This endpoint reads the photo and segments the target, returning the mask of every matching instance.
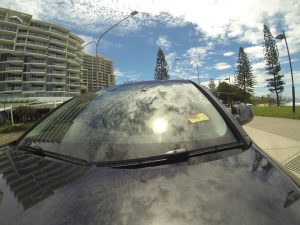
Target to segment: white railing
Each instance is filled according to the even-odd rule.
[[[24,67],[13,67],[9,66],[4,69],[8,71],[15,70],[21,70],[22,72],[23,68]]]
[[[22,77],[6,77],[6,80],[22,80]]]
[[[29,73],[30,72],[41,72],[45,73],[46,72],[45,69],[30,69]]]

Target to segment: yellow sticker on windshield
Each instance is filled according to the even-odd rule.
[[[206,121],[210,120],[208,116],[207,115],[203,113],[199,113],[199,114],[190,115],[188,119],[190,121],[188,122],[195,123],[205,121]]]

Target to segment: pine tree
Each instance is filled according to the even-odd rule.
[[[214,79],[210,79],[209,82],[208,87],[210,91],[212,94],[216,95],[216,85]]]
[[[168,65],[165,59],[164,53],[163,52],[161,48],[159,48],[157,55],[156,65],[155,70],[154,78],[157,80],[165,80],[170,79],[170,76],[168,74]]]
[[[271,93],[275,92],[277,101],[277,106],[281,105],[280,104],[279,94],[284,91],[284,86],[285,82],[281,79],[284,77],[280,74],[281,68],[280,64],[278,60],[279,54],[278,56],[278,51],[275,40],[271,33],[269,28],[265,25],[264,26],[263,32],[264,34],[264,51],[265,59],[267,74],[271,76],[271,78],[267,79],[268,85],[267,84],[268,89]]]
[[[250,95],[252,95],[254,91],[254,85],[256,84],[255,77],[252,72],[252,67],[250,63],[247,55],[242,47],[240,47],[237,62],[237,68],[235,80],[236,86],[242,89],[243,90],[244,102],[246,105],[246,98],[247,94]]]

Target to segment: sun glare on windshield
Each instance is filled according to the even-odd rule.
[[[156,119],[153,123],[153,127],[152,128],[154,133],[156,134],[160,134],[164,133],[167,129],[168,125],[168,123],[165,119],[161,118]]]

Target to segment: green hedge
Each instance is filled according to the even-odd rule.
[[[23,131],[24,131],[28,129],[33,125],[31,124],[22,124],[20,125],[16,125],[12,126],[12,125],[6,127],[2,127],[0,128],[0,132],[1,134],[8,133]]]

